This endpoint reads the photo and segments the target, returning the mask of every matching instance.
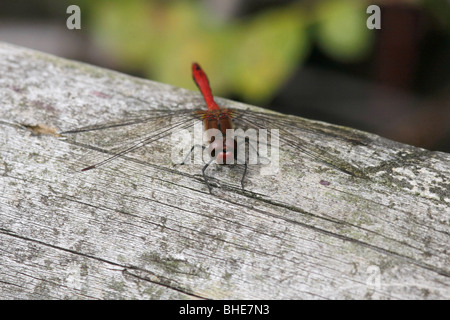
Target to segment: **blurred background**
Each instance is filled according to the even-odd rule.
[[[189,89],[196,89],[191,77],[190,65],[194,61],[199,62],[208,74],[215,95],[233,99],[287,113],[348,126],[375,133],[388,138],[432,150],[450,151],[450,0],[444,0],[235,0],[98,0],[94,1],[82,0],[0,0],[0,41],[19,45]],[[77,4],[81,10],[81,30],[69,30],[65,24],[70,15],[66,12],[67,6]],[[371,3],[381,7],[381,30],[369,30],[365,24],[371,14],[365,12]]]

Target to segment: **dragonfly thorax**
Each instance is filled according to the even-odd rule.
[[[236,142],[234,137],[227,137],[227,130],[233,129],[233,125],[231,112],[227,109],[218,109],[216,110],[210,110],[200,111],[204,126],[204,131],[206,132],[207,138],[209,144],[208,149],[211,156],[216,158],[217,163],[220,164],[234,163],[236,146]]]

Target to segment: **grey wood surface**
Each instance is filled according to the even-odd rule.
[[[126,129],[118,129],[112,137],[98,131],[81,144],[71,138],[58,136],[58,132],[82,126],[113,121],[161,107],[182,108],[203,107],[203,101],[198,93],[55,57],[0,42],[0,299],[7,299],[389,299],[450,299],[450,185],[450,155],[421,149],[391,141],[368,133],[294,117],[288,118],[301,126],[311,128],[311,143],[322,143],[337,160],[350,163],[364,171],[364,177],[353,176],[320,163],[285,145],[280,152],[280,173],[269,176],[260,175],[257,167],[250,167],[244,191],[239,188],[242,169],[213,165],[209,173],[215,186],[211,196],[201,177],[201,165],[172,166],[169,142],[164,140],[93,170],[82,172],[76,170],[77,165],[104,155],[97,146],[119,143],[127,138]],[[217,99],[222,106],[237,108],[248,107],[235,102]]]

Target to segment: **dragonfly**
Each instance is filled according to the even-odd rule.
[[[326,127],[320,125],[316,128],[311,128],[307,121],[300,121],[298,117],[290,116],[273,112],[269,113],[245,109],[230,108],[220,107],[214,99],[208,77],[198,63],[192,63],[192,76],[203,97],[206,107],[193,109],[183,108],[174,110],[166,108],[150,110],[136,116],[109,122],[86,126],[60,132],[62,136],[74,136],[101,131],[113,131],[119,128],[126,128],[127,137],[122,139],[113,135],[111,140],[118,141],[125,140],[124,144],[118,143],[118,147],[107,150],[103,148],[93,148],[108,155],[98,160],[94,159],[92,164],[81,168],[82,173],[102,166],[116,159],[124,157],[169,136],[175,132],[188,128],[199,121],[203,123],[203,130],[207,132],[212,131],[217,134],[207,134],[206,144],[201,145],[202,149],[207,151],[209,158],[203,166],[202,171],[203,180],[211,194],[212,186],[206,173],[207,168],[215,161],[219,165],[235,164],[238,159],[238,152],[244,143],[247,147],[247,153],[242,159],[242,155],[239,163],[244,165],[244,171],[241,178],[241,188],[245,191],[244,182],[248,167],[248,152],[253,149],[259,159],[256,163],[261,164],[263,156],[259,154],[255,147],[249,144],[248,137],[244,139],[229,134],[236,127],[258,130],[268,128],[277,130],[281,143],[281,147],[306,156],[327,166],[351,176],[360,177],[365,177],[364,171],[357,166],[327,152],[326,148],[317,145],[306,137],[311,137],[316,140],[318,134],[325,140],[336,139],[334,135],[326,131]],[[357,137],[353,135],[349,137],[343,136],[347,143],[353,144],[362,141],[363,137]],[[190,151],[183,162],[178,164],[184,164],[197,145],[192,145]]]

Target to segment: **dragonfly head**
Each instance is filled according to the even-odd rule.
[[[211,156],[216,158],[216,162],[219,164],[233,164],[235,159],[235,147],[236,143],[234,139],[217,139],[211,143],[209,147],[210,152]]]

